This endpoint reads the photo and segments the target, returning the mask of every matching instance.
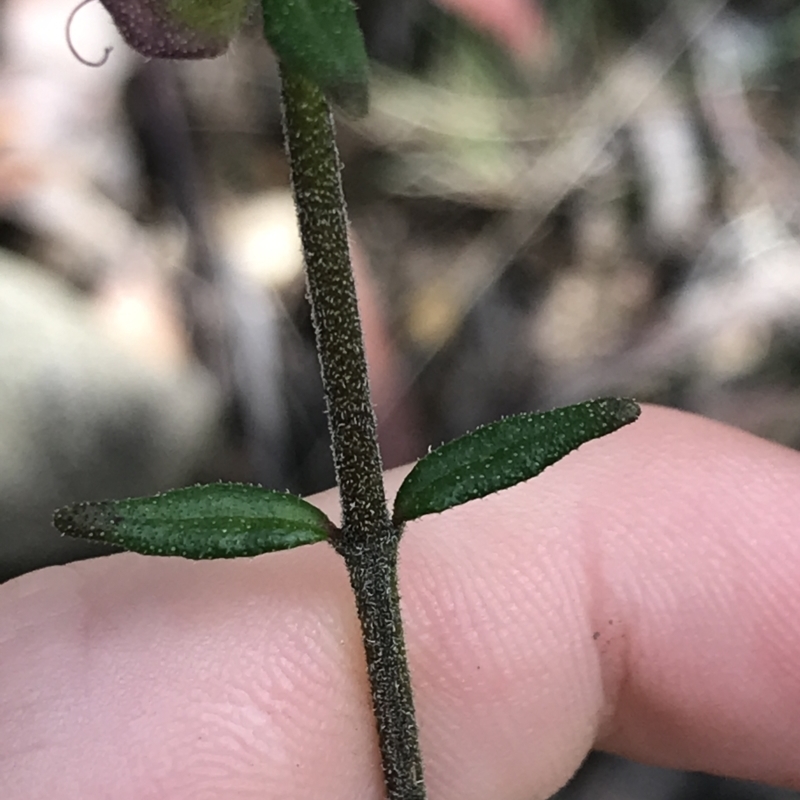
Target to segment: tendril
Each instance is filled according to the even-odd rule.
[[[82,0],[71,12],[67,20],[65,29],[66,41],[69,48],[73,56],[81,63],[87,66],[94,67],[99,67],[104,65],[108,60],[109,56],[114,47],[109,46],[105,47],[102,57],[96,61],[92,61],[85,58],[77,51],[72,40],[71,30],[74,19],[78,11],[94,0]]]

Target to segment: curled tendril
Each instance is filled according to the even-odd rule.
[[[71,30],[74,19],[77,13],[85,6],[94,0],[82,0],[72,11],[67,19],[65,31],[67,45],[75,58],[83,64],[92,67],[98,67],[102,66],[107,62],[113,47],[109,46],[105,47],[102,57],[96,61],[91,61],[85,58],[77,51],[72,40]]]

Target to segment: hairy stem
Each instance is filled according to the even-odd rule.
[[[305,260],[307,281],[332,441],[332,448],[342,511],[341,530],[334,545],[346,562],[361,624],[388,800],[421,800],[425,797],[418,737],[400,615],[396,568],[400,530],[391,523],[386,503],[374,413],[371,402],[363,340],[348,245],[346,212],[341,183],[341,167],[335,143],[332,116],[327,102],[316,84],[282,66],[284,129]]]

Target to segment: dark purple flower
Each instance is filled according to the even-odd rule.
[[[184,16],[180,13],[178,5],[167,0],[100,0],[111,16],[122,37],[130,47],[146,57],[177,59],[192,59],[213,58],[226,51],[232,34],[227,31],[216,32],[209,26],[191,22],[192,14]]]
[[[122,37],[130,47],[146,57],[176,59],[194,59],[213,58],[225,52],[231,40],[243,23],[251,0],[100,0],[112,18]],[[100,61],[90,62],[75,50],[70,37],[70,27],[77,12],[91,0],[82,0],[71,13],[67,22],[67,42],[74,55],[84,63],[95,66],[105,63],[111,48],[107,48]]]

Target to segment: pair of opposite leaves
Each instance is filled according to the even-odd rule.
[[[261,0],[264,35],[282,63],[319,85],[331,100],[353,116],[363,116],[367,110],[367,89],[368,67],[365,48],[352,0]],[[126,43],[145,57],[175,59],[202,59],[220,56],[251,13],[253,0],[101,0]]]
[[[169,491],[154,497],[72,504],[55,512],[54,525],[63,534],[108,542],[147,555],[178,556],[195,559],[247,557],[327,540],[338,533],[335,524],[321,511],[297,496],[242,484],[212,484]],[[398,532],[405,522],[477,499],[529,479],[586,442],[614,431],[636,420],[641,410],[633,400],[606,398],[537,414],[523,414],[494,422],[441,447],[421,459],[404,480],[395,499],[393,521]]]

